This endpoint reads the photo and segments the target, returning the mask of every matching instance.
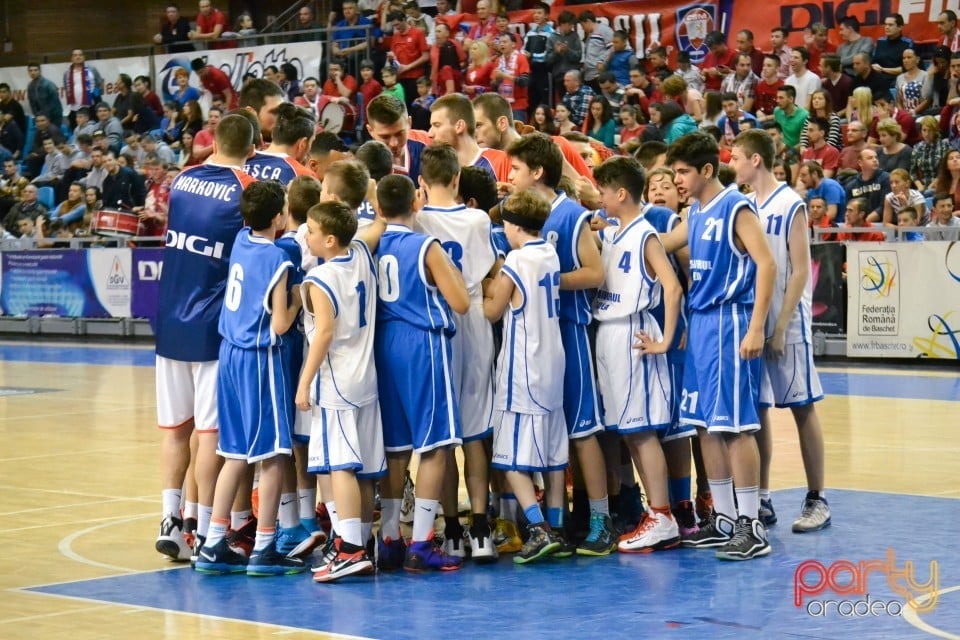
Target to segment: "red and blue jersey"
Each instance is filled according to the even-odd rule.
[[[312,171],[295,159],[284,153],[277,153],[262,151],[256,151],[253,157],[248,158],[243,170],[257,180],[276,181],[287,187],[295,177],[302,175],[314,176]]]
[[[409,130],[403,159],[401,164],[395,163],[393,167],[393,173],[408,176],[417,186],[421,168],[421,155],[424,149],[433,143],[426,132],[417,130]]]
[[[495,149],[483,148],[470,166],[482,168],[490,173],[497,182],[509,182],[509,176],[511,167],[511,163],[509,158],[505,152]]]

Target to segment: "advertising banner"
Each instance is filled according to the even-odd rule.
[[[162,270],[163,248],[136,248],[131,251],[133,255],[131,312],[133,318],[146,318],[150,320],[152,326],[157,314],[158,303],[159,281]]]
[[[846,245],[839,243],[820,243],[811,245],[811,276],[813,283],[812,312],[812,326],[814,333],[821,332],[828,334],[844,334],[846,322],[847,283],[844,277],[844,271],[846,259]]]
[[[847,246],[848,291],[847,357],[883,357],[960,359],[960,242],[859,243],[855,242]]]
[[[0,308],[5,316],[47,316],[101,318],[131,316],[131,249],[102,249],[93,250],[68,250],[6,251],[2,253],[2,277],[3,287],[0,293]]]

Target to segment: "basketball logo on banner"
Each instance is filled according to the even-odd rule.
[[[679,50],[689,52],[691,64],[700,64],[709,51],[705,44],[706,36],[715,29],[715,6],[695,4],[679,8],[676,15],[676,39]]]

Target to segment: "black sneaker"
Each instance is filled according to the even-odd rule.
[[[198,550],[198,557],[195,567],[196,571],[207,574],[220,575],[232,573],[244,573],[247,568],[247,558],[230,547],[225,539],[221,539],[214,547],[204,546]]]
[[[282,554],[277,550],[275,541],[271,541],[264,549],[254,550],[246,567],[247,576],[261,577],[265,576],[286,575],[301,573],[307,569],[303,559],[288,557]]]
[[[528,525],[528,537],[520,552],[514,556],[513,561],[517,564],[524,564],[536,561],[552,554],[559,550],[561,546],[560,540],[553,532],[548,530],[543,523],[535,525]]]
[[[561,546],[553,553],[553,558],[564,559],[569,558],[576,554],[577,550],[576,544],[572,542],[568,532],[564,529],[555,529],[552,533]]]
[[[736,523],[736,532],[732,539],[720,548],[715,554],[718,559],[740,561],[768,555],[771,550],[764,525],[757,519],[753,519],[748,516],[740,516]]]
[[[590,531],[587,537],[576,549],[577,555],[586,556],[604,556],[608,555],[617,549],[618,538],[615,532],[613,523],[609,515],[596,512],[590,516]]]
[[[199,553],[201,549],[204,545],[207,537],[196,534],[194,537],[194,544],[192,549],[190,561],[191,563],[191,567],[195,569],[197,561],[199,557]]]
[[[737,522],[722,514],[713,513],[707,522],[701,524],[699,530],[682,539],[680,544],[685,547],[696,548],[705,548],[720,547],[726,544],[735,536]]]
[[[185,561],[191,558],[191,549],[185,540],[183,531],[184,527],[183,520],[169,513],[162,521],[159,533],[155,543],[155,550],[175,561]]]
[[[760,499],[759,518],[766,528],[774,525],[777,523],[778,519],[772,503],[772,499]]]

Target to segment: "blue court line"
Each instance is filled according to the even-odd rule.
[[[797,489],[773,492],[782,523],[771,529],[772,556],[744,563],[726,563],[715,559],[710,551],[677,550],[645,555],[617,554],[607,558],[556,560],[518,568],[506,557],[493,566],[467,565],[462,571],[446,574],[385,574],[318,586],[306,575],[264,579],[203,576],[186,569],[154,572],[29,588],[22,590],[134,606],[141,606],[314,630],[377,638],[446,637],[454,630],[463,637],[487,635],[523,637],[636,639],[641,628],[645,637],[776,638],[929,638],[900,617],[842,617],[835,610],[821,618],[794,604],[794,575],[800,563],[815,559],[827,567],[834,561],[886,561],[888,548],[895,551],[897,569],[912,561],[917,582],[929,580],[931,562],[937,562],[939,590],[960,584],[960,555],[946,551],[941,524],[960,521],[960,500],[839,490],[829,490],[834,526],[815,534],[795,535],[789,528],[804,493]],[[942,595],[936,609],[921,619],[941,630],[960,634],[960,591]],[[871,601],[901,601],[881,572],[866,579]],[[840,595],[829,592],[804,600],[861,600],[862,596]],[[902,514],[879,521],[876,514]],[[814,583],[812,572],[805,582]]]

